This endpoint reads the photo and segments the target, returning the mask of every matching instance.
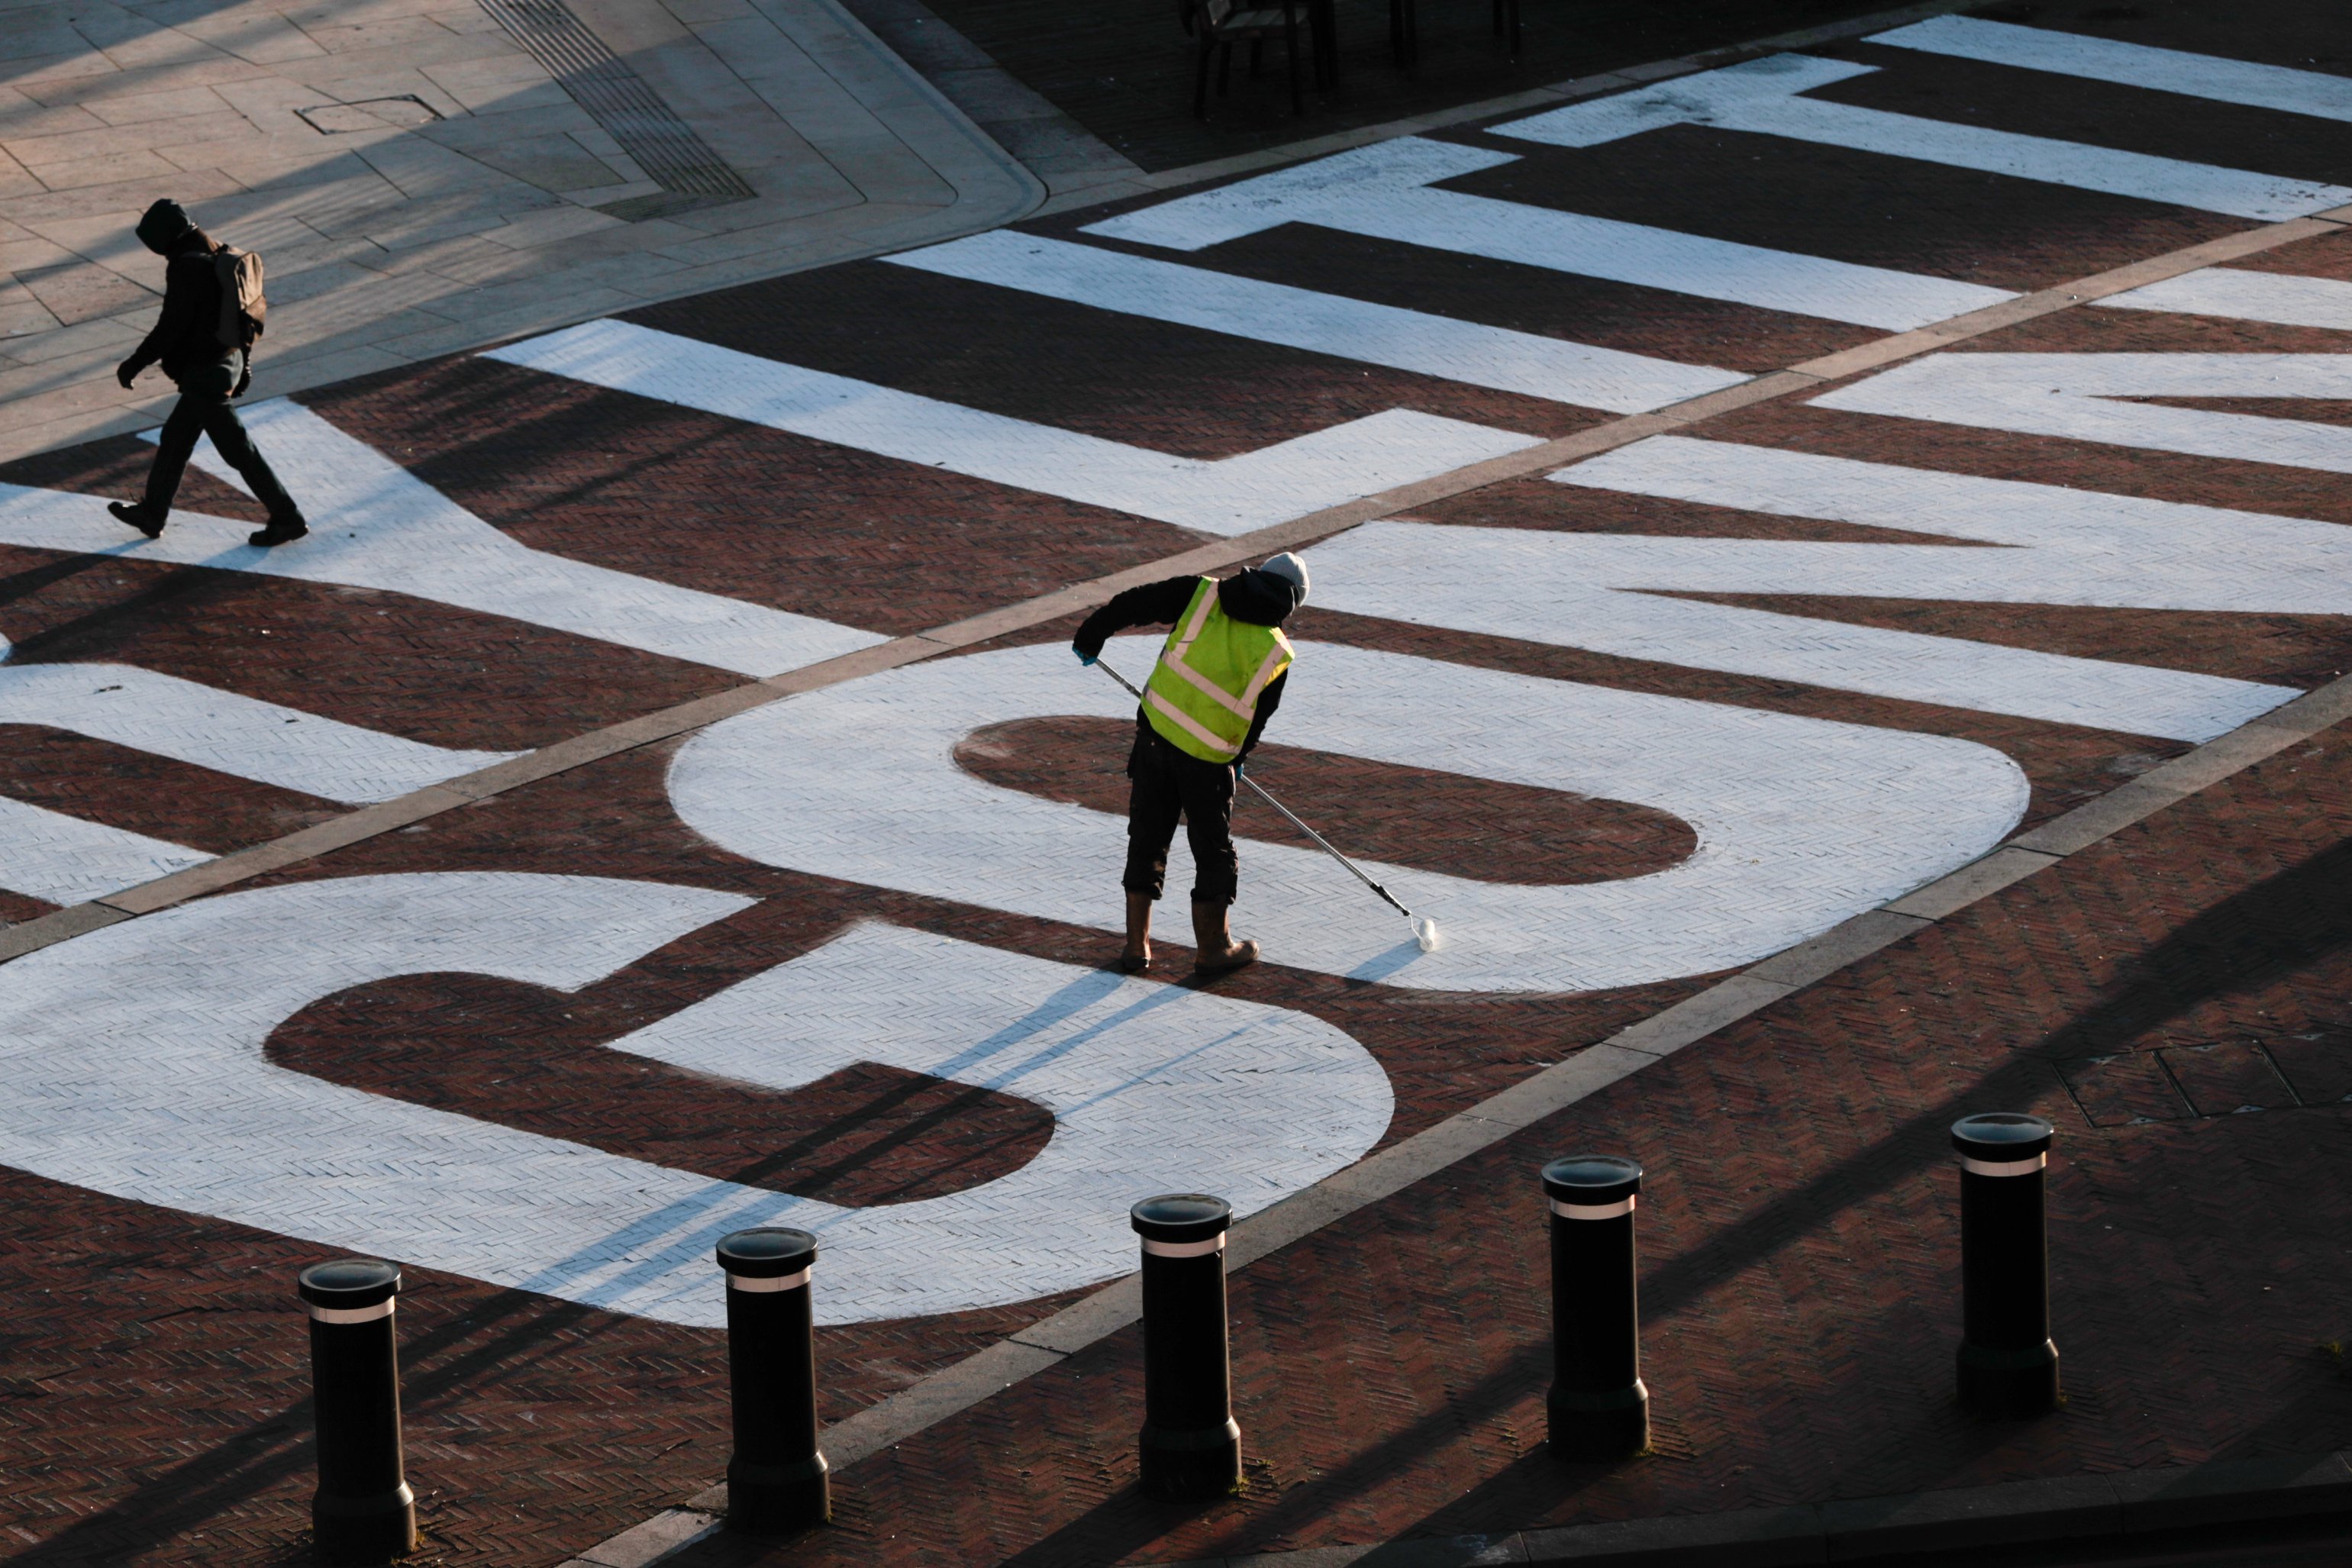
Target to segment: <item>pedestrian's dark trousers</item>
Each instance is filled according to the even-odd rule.
[[[1128,764],[1131,785],[1129,829],[1129,844],[1123,881],[1124,890],[1158,900],[1163,891],[1168,854],[1180,816],[1184,822],[1197,872],[1192,900],[1203,903],[1231,903],[1237,890],[1238,860],[1230,828],[1235,784],[1232,766],[1197,759],[1171,745],[1146,722],[1139,722],[1139,734]]]
[[[272,523],[299,520],[300,513],[244,427],[229,395],[244,373],[244,356],[232,349],[224,360],[174,378],[182,394],[163,424],[144,493],[143,506],[159,520],[168,514],[199,434],[209,436],[221,457],[243,477]]]

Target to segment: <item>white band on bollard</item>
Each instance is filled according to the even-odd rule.
[[[1225,1235],[1222,1233],[1206,1240],[1192,1242],[1171,1242],[1144,1238],[1141,1246],[1147,1255],[1167,1258],[1191,1258],[1205,1256],[1224,1250],[1226,1240]]]
[[[2007,1162],[1989,1162],[1964,1155],[1961,1162],[1964,1171],[1979,1175],[2000,1177],[2029,1174],[2042,1169],[2047,1165],[2047,1152],[2027,1159]]]
[[[781,1277],[758,1278],[729,1273],[729,1289],[749,1292],[777,1292],[807,1286],[812,1270],[805,1267],[797,1272]]]
[[[312,1320],[329,1324],[354,1324],[391,1317],[394,1310],[394,1299],[388,1298],[382,1302],[365,1307],[352,1309],[329,1308],[305,1301],[306,1310]]]
[[[1635,1207],[1635,1195],[1630,1195],[1617,1202],[1604,1205],[1573,1205],[1553,1196],[1549,1199],[1551,1212],[1562,1217],[1578,1220],[1601,1220],[1632,1214]]]

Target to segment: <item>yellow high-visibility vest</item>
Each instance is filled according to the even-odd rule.
[[[1237,756],[1251,727],[1261,693],[1292,661],[1294,649],[1278,628],[1235,620],[1223,613],[1218,602],[1218,581],[1204,576],[1168,639],[1145,689],[1144,706],[1148,721],[1163,738],[1190,755],[1213,763],[1230,763]]]

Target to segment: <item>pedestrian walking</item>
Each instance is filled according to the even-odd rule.
[[[1152,907],[1163,891],[1167,855],[1181,816],[1197,869],[1192,901],[1198,976],[1220,975],[1255,962],[1260,944],[1232,938],[1228,912],[1237,891],[1238,859],[1230,831],[1235,779],[1281,700],[1294,649],[1278,627],[1307,598],[1307,574],[1303,561],[1287,552],[1230,578],[1180,576],[1125,591],[1091,615],[1074,636],[1073,648],[1083,664],[1095,664],[1110,636],[1131,626],[1167,624],[1172,627],[1145,687],[1127,771],[1131,782],[1126,870],[1126,942],[1118,967],[1136,973],[1150,966]]]
[[[133,231],[144,246],[165,259],[165,296],[156,326],[118,369],[118,380],[127,391],[146,367],[156,363],[179,388],[180,397],[163,425],[142,498],[135,503],[109,502],[109,511],[151,539],[161,535],[198,435],[208,435],[221,457],[239,473],[266,510],[267,526],[247,538],[250,544],[271,547],[301,538],[308,532],[306,521],[246,431],[232,401],[247,388],[253,345],[261,330],[258,258],[222,245],[195,225],[178,203],[160,199],[147,209]]]

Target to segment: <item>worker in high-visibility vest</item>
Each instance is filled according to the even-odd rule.
[[[1130,626],[1168,623],[1172,628],[1144,689],[1127,771],[1131,783],[1126,868],[1126,942],[1118,967],[1134,973],[1150,966],[1152,906],[1163,891],[1167,855],[1181,815],[1197,870],[1192,902],[1198,975],[1216,975],[1248,965],[1259,957],[1259,943],[1232,938],[1228,914],[1237,889],[1238,862],[1230,828],[1236,777],[1281,700],[1293,651],[1279,626],[1307,598],[1307,570],[1297,555],[1286,552],[1226,579],[1183,575],[1124,591],[1086,619],[1072,641],[1080,661],[1094,664],[1110,636]]]

